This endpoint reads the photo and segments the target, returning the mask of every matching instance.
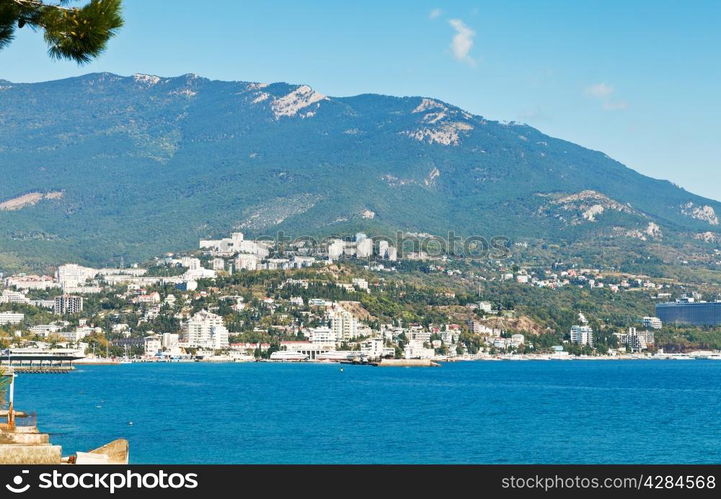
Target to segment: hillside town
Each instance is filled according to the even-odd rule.
[[[242,233],[234,233],[228,238],[200,241],[198,249],[185,255],[167,255],[144,266],[136,265],[126,268],[91,268],[73,264],[60,264],[53,276],[24,274],[4,276],[0,301],[0,341],[6,350],[64,348],[79,352],[86,362],[116,359],[127,361],[299,361],[376,363],[391,359],[428,362],[458,360],[608,358],[668,355],[657,345],[656,334],[664,329],[663,321],[649,312],[615,328],[587,318],[584,311],[576,312],[566,330],[548,332],[513,308],[484,297],[480,286],[491,283],[517,290],[527,287],[558,293],[565,288],[631,295],[642,293],[656,303],[668,302],[679,293],[679,287],[663,280],[605,273],[597,269],[561,268],[533,269],[498,261],[486,274],[460,267],[447,255],[431,256],[421,251],[402,253],[386,240],[377,240],[360,233],[349,239],[330,239],[321,246],[294,243],[281,248],[272,242],[247,240]],[[410,272],[403,265],[422,265],[425,275],[438,275],[453,282],[479,283],[479,293],[460,294],[445,288],[412,287],[389,277]],[[400,297],[410,305],[405,309],[395,306],[390,297]],[[700,293],[683,299],[702,302]],[[406,298],[415,292],[417,300]]]

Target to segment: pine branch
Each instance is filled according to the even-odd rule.
[[[9,0],[16,4],[20,7],[26,7],[35,9],[45,7],[67,10],[72,10],[72,8],[63,7],[61,3],[68,3],[67,0],[58,4],[49,4],[39,0]]]
[[[0,0],[0,49],[12,41],[16,27],[21,28],[25,26],[44,30],[44,37],[49,46],[49,55],[53,58],[71,59],[81,64],[88,62],[103,51],[109,39],[114,36],[123,24],[121,13],[121,0],[91,0],[82,7],[65,7],[72,0],[61,0],[57,3],[50,4],[39,0]]]

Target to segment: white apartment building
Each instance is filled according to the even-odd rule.
[[[515,334],[508,338],[498,337],[494,339],[492,343],[493,347],[503,349],[512,348],[510,347],[516,348],[520,347],[525,341],[523,334]]]
[[[67,323],[63,323],[61,324],[51,324],[37,325],[30,328],[29,331],[33,334],[45,338],[51,334],[56,333],[62,329]]]
[[[386,259],[390,261],[397,261],[397,248],[391,246],[389,242],[384,240],[380,240],[378,244],[378,256],[381,258]]]
[[[640,352],[646,350],[655,343],[655,332],[646,330],[644,331],[639,331],[634,327],[630,327],[627,333],[614,333],[620,344],[628,346],[631,352]]]
[[[160,338],[156,335],[152,335],[144,338],[144,352],[146,357],[150,357],[154,356],[161,351],[162,347],[162,343]]]
[[[430,359],[434,357],[435,353],[434,349],[425,347],[423,342],[418,340],[411,340],[404,346],[404,358],[409,359]]]
[[[58,267],[56,274],[56,278],[61,287],[66,288],[76,288],[83,287],[87,281],[93,279],[98,274],[98,270],[96,269],[85,267],[75,264],[66,264]]]
[[[367,280],[360,278],[353,278],[352,281],[352,285],[357,288],[366,291],[370,290],[369,289],[369,285]]]
[[[363,324],[359,322],[357,325],[356,330],[356,337],[369,337],[373,335],[374,333],[370,326]]]
[[[179,260],[180,265],[189,269],[183,274],[182,278],[186,281],[207,278],[216,278],[216,271],[211,269],[207,269],[202,266],[200,259],[191,257],[184,257]]]
[[[642,320],[643,326],[648,329],[661,330],[663,326],[662,320],[657,317],[652,317],[643,317]]]
[[[344,246],[343,255],[347,257],[351,257],[356,256],[357,252],[357,247],[355,242],[348,242],[344,241]]]
[[[429,342],[432,335],[430,331],[417,327],[412,327],[407,335],[410,340],[415,340],[419,341],[423,343]]]
[[[67,295],[56,296],[54,302],[54,312],[57,314],[73,314],[83,312],[83,297]]]
[[[509,347],[510,345],[510,340],[507,338],[500,337],[493,339],[493,340],[491,344],[494,348],[501,349],[505,349]]]
[[[244,235],[241,233],[232,233],[230,238],[224,238],[216,240],[200,240],[198,248],[211,250],[217,252],[230,253],[237,251],[236,246],[241,244],[244,240]]]
[[[316,257],[293,255],[291,264],[292,268],[303,268],[313,266],[316,262]]]
[[[593,346],[593,331],[591,327],[585,325],[583,326],[575,325],[571,327],[570,337],[570,341],[580,345],[584,345]]]
[[[398,259],[398,251],[396,247],[390,246],[388,249],[386,258],[390,261],[397,261]]]
[[[314,344],[329,345],[335,347],[336,341],[336,337],[334,332],[331,328],[327,327],[317,327],[309,330],[308,334],[310,342]]]
[[[380,258],[388,258],[388,251],[390,247],[390,245],[388,241],[384,240],[380,240],[378,244],[378,254]]]
[[[141,268],[135,266],[131,268],[102,268],[97,270],[97,273],[105,278],[109,276],[141,277],[147,273],[147,269]]]
[[[87,326],[78,326],[74,331],[64,332],[63,331],[56,333],[60,336],[67,341],[76,343],[80,341],[86,337],[94,332],[99,332],[103,331],[99,328],[94,328]]]
[[[344,253],[345,248],[345,244],[343,240],[335,239],[330,242],[328,249],[328,256],[330,260],[336,260],[341,257]]]
[[[214,253],[219,253],[229,255],[235,253],[244,253],[256,255],[261,258],[266,258],[269,254],[269,250],[264,244],[249,240],[245,240],[243,233],[237,232],[231,234],[231,238],[225,238],[217,240],[201,240],[199,245],[201,249],[207,249]]]
[[[140,304],[157,304],[161,302],[161,298],[159,292],[154,292],[152,293],[139,295],[133,299],[134,302]]]
[[[2,295],[0,295],[0,303],[10,303],[27,304],[31,302],[23,293],[9,290],[3,290]]]
[[[17,276],[12,276],[5,279],[5,287],[14,287],[21,290],[42,290],[60,287],[60,286],[53,278],[48,276],[28,275],[21,275]]]
[[[180,354],[180,338],[178,334],[174,333],[163,333],[161,337],[161,345],[164,350],[168,353],[175,355]]]
[[[202,265],[200,259],[192,257],[182,257],[180,260],[180,265],[192,271],[201,269]]]
[[[442,341],[447,345],[449,345],[457,342],[461,333],[457,330],[452,330],[448,329],[439,333]]]
[[[267,270],[284,270],[292,267],[289,259],[283,258],[273,258],[267,260],[264,266]]]
[[[373,239],[364,237],[356,242],[356,254],[357,258],[370,258],[373,254]]]
[[[323,299],[317,298],[311,298],[308,302],[309,306],[326,307],[332,305],[332,302],[329,302]]]
[[[115,324],[111,326],[111,331],[114,333],[119,333],[123,334],[127,336],[130,334],[130,326],[126,323],[121,323],[119,324]]]
[[[361,353],[367,357],[372,360],[379,359],[386,354],[383,338],[371,338],[361,343]]]
[[[8,312],[0,312],[0,325],[5,325],[12,324],[10,325],[18,324],[24,320],[24,313]]]
[[[358,320],[348,311],[339,306],[336,306],[328,312],[328,316],[331,322],[331,328],[336,339],[336,342],[340,342],[352,340],[358,336]]]
[[[224,325],[222,317],[204,310],[195,314],[185,325],[185,342],[186,346],[194,348],[202,348],[218,350],[228,348],[229,344],[228,339],[229,334],[227,329]]]
[[[334,345],[320,344],[313,343],[309,341],[282,341],[280,345],[282,351],[306,355],[310,359],[314,359],[318,356],[336,349]]]
[[[102,279],[110,285],[128,284],[130,286],[146,287],[155,285],[164,281],[169,283],[173,278],[149,277],[135,276],[127,274],[118,274],[114,273],[110,274],[102,275]],[[128,269],[131,270],[142,270],[140,269]]]
[[[185,281],[202,279],[207,278],[215,278],[217,275],[215,270],[200,267],[200,268],[189,270],[184,273],[182,277]]]
[[[392,341],[396,340],[401,334],[405,334],[406,332],[405,328],[395,326],[387,325],[383,325],[380,332],[384,339]]]
[[[259,260],[257,256],[250,254],[239,254],[235,259],[235,271],[246,270],[253,271],[257,269]]]

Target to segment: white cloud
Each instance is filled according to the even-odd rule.
[[[452,19],[448,22],[456,32],[452,40],[451,47],[452,54],[455,59],[471,65],[475,65],[475,60],[468,55],[474,44],[475,31],[469,28],[464,22],[459,19]]]
[[[612,96],[615,92],[615,88],[608,84],[602,82],[588,86],[585,90],[585,94],[590,97],[601,101],[603,110],[609,111],[626,110],[629,106],[628,102],[624,100],[613,100]]]
[[[613,93],[615,89],[611,86],[607,84],[602,82],[602,83],[593,84],[586,88],[585,93],[590,96],[596,98],[604,98],[608,97]]]
[[[441,16],[443,12],[441,9],[437,8],[430,11],[428,18],[432,20],[437,18]]]

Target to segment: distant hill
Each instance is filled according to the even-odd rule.
[[[646,177],[601,153],[546,135],[527,125],[492,121],[432,98],[369,95],[341,98],[323,96],[306,85],[212,81],[192,74],[168,79],[144,74],[126,77],[105,73],[43,83],[20,84],[0,80],[0,269],[73,260],[93,264],[138,260],[165,252],[194,248],[198,239],[238,230],[253,235],[277,233],[322,235],[403,230],[439,234],[452,230],[462,235],[507,236],[517,240],[541,239],[555,243],[601,237],[646,242],[719,244],[721,203],[689,193],[669,182]]]

